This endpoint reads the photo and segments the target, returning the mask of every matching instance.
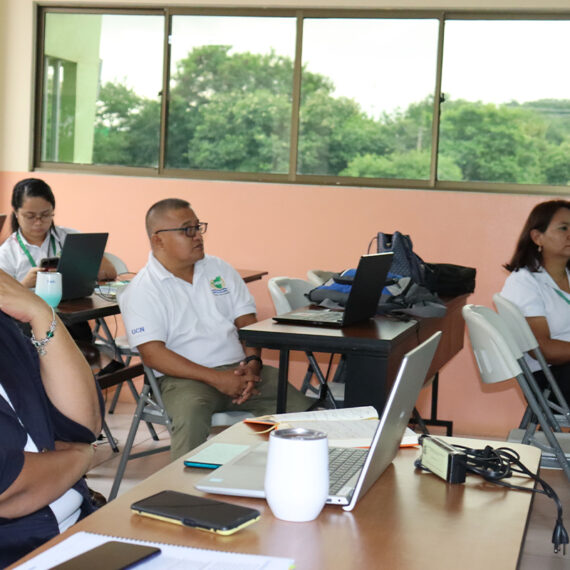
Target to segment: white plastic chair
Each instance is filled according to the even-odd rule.
[[[556,419],[560,426],[570,426],[570,409],[540,349],[539,344],[526,319],[518,307],[513,303],[498,293],[493,296],[493,300],[499,314],[505,324],[508,328],[511,336],[523,353],[529,354],[538,361],[550,387],[544,394],[549,406],[556,414]],[[527,408],[520,427],[526,428],[530,420],[530,408]],[[553,401],[551,394],[555,397]]]
[[[536,386],[531,387],[534,379],[527,379],[517,359],[517,352],[522,355],[516,344],[505,335],[506,326],[502,324],[500,317],[489,308],[472,305],[467,305],[461,310],[468,328],[472,347],[479,369],[481,378],[484,383],[497,383],[515,378],[519,384],[526,400],[543,431],[530,434],[526,432],[519,438],[521,430],[513,430],[509,435],[509,441],[518,441],[525,444],[531,444],[541,449],[543,453],[542,465],[549,467],[559,466],[563,470],[570,481],[570,466],[567,458],[561,447],[561,441],[566,446],[569,442],[564,438],[567,434],[555,434],[552,430],[551,422],[547,418],[547,412],[536,397],[536,390],[540,393]]]
[[[308,281],[317,287],[327,282],[334,274],[334,272],[316,269],[312,270],[308,270],[307,275]]]
[[[126,263],[116,255],[105,251],[105,256],[113,265],[117,273],[117,275],[121,275],[129,273]]]
[[[172,422],[167,412],[161,396],[159,385],[153,370],[144,365],[145,382],[139,397],[129,432],[127,437],[109,496],[109,500],[115,499],[124,475],[127,463],[131,459],[138,458],[169,450],[170,445],[135,453],[131,453],[136,434],[141,420],[149,424],[166,425],[169,435],[172,431]],[[212,414],[212,427],[221,426],[230,426],[252,416],[251,412],[230,411]]]
[[[337,381],[342,372],[343,362],[342,356],[332,383],[327,381],[334,354],[331,357],[326,375],[323,374],[312,352],[306,351],[307,357],[310,363],[301,388],[302,392],[310,396],[318,395],[320,399],[328,398],[331,405],[335,408],[344,401],[344,384]],[[283,314],[310,304],[307,295],[315,286],[307,281],[300,279],[280,276],[268,279],[268,288],[277,314]],[[319,382],[319,391],[315,390],[310,381],[314,373]]]
[[[304,306],[310,304],[307,294],[314,288],[313,284],[301,279],[286,277],[275,277],[268,280],[268,287],[277,315],[283,314]]]

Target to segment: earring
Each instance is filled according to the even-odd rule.
[[[542,247],[540,244],[538,247],[538,252],[541,253],[542,253]]]

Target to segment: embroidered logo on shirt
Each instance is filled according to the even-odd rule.
[[[131,334],[135,335],[136,334],[144,332],[144,327],[140,327],[131,330]]]
[[[218,276],[210,281],[211,292],[215,295],[224,295],[229,294],[229,292],[222,277]]]

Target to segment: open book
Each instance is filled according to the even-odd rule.
[[[246,419],[245,423],[257,425],[264,425],[271,429],[282,429],[294,427],[299,427],[321,431],[327,433],[329,446],[336,447],[369,447],[378,423],[378,414],[375,408],[371,406],[347,408],[269,415]],[[401,447],[418,445],[418,437],[411,429],[407,428],[402,440]]]

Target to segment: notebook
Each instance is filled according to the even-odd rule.
[[[62,275],[62,301],[85,297],[92,294],[97,283],[97,277],[109,233],[71,233],[66,235],[57,269]]]
[[[296,324],[340,328],[367,320],[376,314],[378,304],[392,260],[393,253],[387,252],[385,253],[363,255],[360,259],[344,311],[313,309],[298,309],[272,318],[277,322],[287,324]]]
[[[401,441],[441,337],[441,332],[438,332],[405,355],[368,450],[364,449],[329,448],[329,468],[330,478],[328,504],[342,504],[344,510],[350,511],[389,466],[398,452]],[[195,485],[198,490],[209,493],[264,498],[264,482],[267,453],[267,442],[241,454],[203,478]],[[342,483],[336,483],[334,473],[330,473],[330,457],[338,453],[347,453],[355,456],[356,465]],[[329,493],[337,487],[339,489],[333,494]],[[351,460],[344,457],[343,463]]]

